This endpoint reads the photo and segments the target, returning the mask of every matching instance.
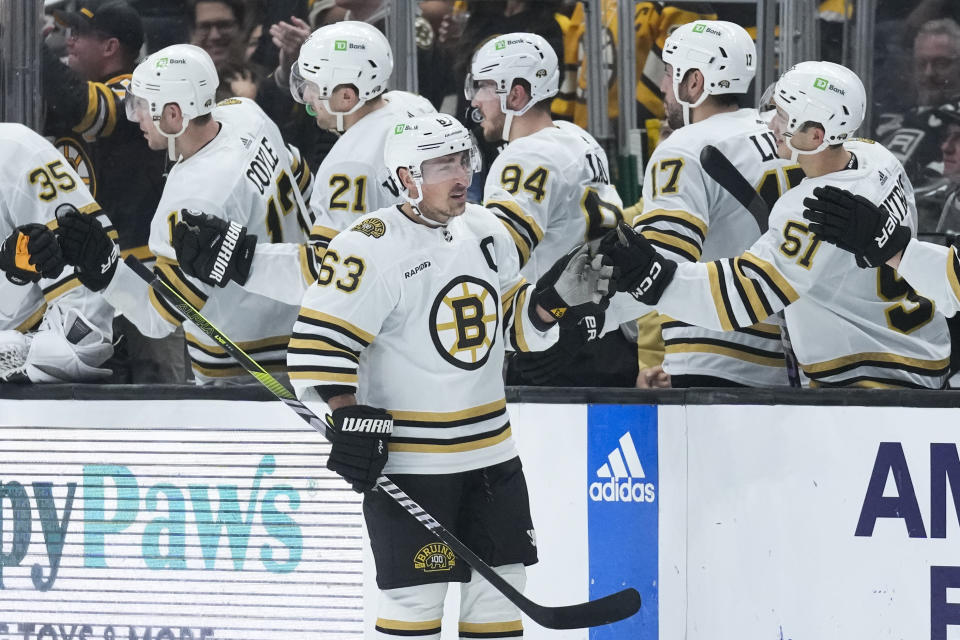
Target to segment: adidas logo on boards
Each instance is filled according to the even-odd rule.
[[[606,480],[593,482],[589,486],[590,500],[608,502],[655,502],[656,490],[654,483],[642,482],[645,478],[645,473],[636,450],[631,434],[627,432],[619,440],[619,447],[614,449],[608,456],[608,462],[604,463],[596,472],[597,477]]]

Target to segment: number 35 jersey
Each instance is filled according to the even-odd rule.
[[[333,239],[324,256],[318,281],[308,290],[288,348],[289,376],[299,397],[309,400],[319,391],[322,396],[356,393],[358,402],[388,410],[395,419],[385,473],[441,474],[471,470],[502,462],[516,456],[506,404],[502,374],[505,350],[541,350],[556,341],[557,327],[541,332],[530,319],[531,285],[520,277],[515,248],[503,226],[483,206],[468,204],[464,214],[453,219],[445,230],[414,222],[397,207],[385,208],[363,217]]]
[[[510,142],[492,164],[484,187],[484,204],[504,223],[516,246],[524,277],[533,283],[571,248],[583,242],[601,237],[622,219],[622,203],[619,195],[610,183],[608,162],[605,153],[593,137],[575,124],[559,121],[552,126]]]
[[[297,158],[283,141],[278,128],[253,101],[240,100],[216,109],[213,116],[222,126],[214,139],[190,157],[177,163],[171,170],[151,225],[149,247],[157,259],[154,272],[203,312],[207,318],[268,369],[282,373],[285,363],[285,348],[298,307],[245,291],[233,281],[223,288],[209,286],[181,272],[170,237],[183,208],[196,210],[241,224],[261,242],[306,243],[308,224],[295,173]],[[148,336],[169,335],[184,318],[175,308],[126,268],[120,268],[104,295]],[[203,383],[246,374],[218,344],[187,322],[185,327],[189,353],[197,381]]]
[[[889,211],[902,224],[916,231],[917,217],[912,187],[899,161],[881,145],[865,141],[845,142],[844,148],[853,153],[850,168],[806,180],[779,199],[771,214],[768,231],[740,256],[709,262],[679,264],[675,277],[656,306],[663,313],[703,327],[728,331],[752,325],[759,319],[785,307],[786,326],[800,366],[812,386],[829,385],[941,388],[949,364],[950,340],[945,320],[930,301],[920,297],[892,268],[860,269],[852,254],[819,240],[809,232],[803,214],[803,201],[817,186],[832,185],[859,194]]]

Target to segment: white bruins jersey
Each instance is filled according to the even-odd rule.
[[[324,256],[320,279],[307,291],[288,349],[289,376],[299,398],[315,398],[315,387],[326,387],[325,394],[356,393],[357,402],[389,410],[395,421],[385,473],[443,474],[475,469],[505,461],[517,455],[507,414],[502,373],[505,350],[542,350],[557,340],[556,326],[541,332],[530,319],[532,286],[520,276],[516,250],[506,230],[487,209],[469,203],[464,214],[453,219],[445,229],[429,227],[409,219],[396,205],[366,215],[334,238]]]
[[[315,218],[315,225],[311,232],[311,241],[321,247],[325,247],[336,233],[354,224],[357,218],[369,212],[403,202],[396,180],[389,175],[384,162],[384,149],[386,138],[396,125],[413,117],[435,113],[435,109],[427,99],[408,92],[392,91],[384,94],[385,106],[366,115],[343,133],[318,167],[313,192],[309,202]]]
[[[960,258],[955,247],[948,247],[918,240],[914,238],[908,243],[896,272],[902,277],[921,295],[933,301],[938,311],[949,318],[960,311]]]
[[[622,202],[611,182],[606,154],[592,136],[573,123],[558,121],[552,126],[510,142],[491,165],[484,188],[484,206],[489,207],[507,228],[516,246],[524,277],[533,283],[575,245],[601,237],[622,219]]]
[[[869,141],[850,141],[843,146],[854,155],[851,168],[806,180],[780,197],[771,214],[769,230],[740,256],[703,263],[683,262],[657,305],[658,310],[672,317],[712,329],[728,331],[750,326],[784,308],[786,325],[798,361],[811,386],[837,386],[941,388],[950,358],[950,341],[944,316],[937,314],[931,301],[920,297],[892,268],[859,269],[852,254],[820,241],[810,233],[803,215],[803,201],[818,186],[832,185],[863,196],[894,214],[899,221],[915,232],[917,217],[912,186],[898,160],[880,145]]]
[[[778,157],[775,138],[755,109],[741,109],[734,112],[718,114],[676,130],[654,151],[644,175],[642,212],[634,221],[635,227],[666,256],[679,262],[709,261],[738,255],[760,237],[761,229],[757,220],[725,189],[707,174],[700,161],[701,150],[708,144],[716,147],[771,206],[784,191],[801,182],[803,171]],[[727,333],[692,326],[675,318],[665,318],[662,327],[665,350],[663,369],[673,375],[702,375],[723,378],[746,386],[772,386],[789,384],[777,318],[760,315],[755,323]]]
[[[110,237],[116,241],[117,234],[108,218],[103,214],[80,177],[66,159],[48,141],[25,126],[13,123],[0,123],[0,199],[0,243],[19,226],[31,223],[43,224],[54,230],[58,227],[54,212],[61,204],[70,203],[83,213],[96,214]],[[113,310],[101,297],[82,286],[70,266],[66,266],[57,278],[42,279],[37,283],[18,287],[0,275],[0,329],[14,329],[24,332],[37,328],[48,305],[56,305],[65,310],[71,308],[78,310],[109,339],[112,335]]]
[[[171,170],[152,222],[149,247],[157,259],[154,271],[268,370],[283,372],[286,360],[286,345],[299,306],[282,304],[266,297],[248,292],[232,281],[223,288],[211,287],[185,275],[178,266],[170,236],[183,208],[202,211],[243,225],[262,242],[306,243],[305,207],[292,171],[294,161],[275,124],[251,101],[218,108],[238,111],[222,121],[218,135],[192,156],[177,163]],[[104,291],[104,295],[130,318],[146,336],[159,337],[169,334],[185,318],[169,303],[144,284],[133,272],[121,264],[111,284]],[[189,322],[185,323],[188,352],[198,384],[244,375],[244,370],[215,342]]]

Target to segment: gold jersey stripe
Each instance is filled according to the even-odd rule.
[[[530,352],[523,330],[524,321],[523,314],[523,309],[529,287],[525,287],[518,293],[515,305],[513,327],[515,342],[518,349],[523,352]]]
[[[509,289],[506,293],[502,294],[502,311],[503,317],[506,317],[513,305],[517,293],[522,286],[527,282],[522,277],[514,286]]]
[[[441,628],[441,619],[425,621],[404,621],[381,618],[377,617],[376,626],[391,630],[406,631],[419,631],[437,629]]]
[[[161,273],[175,290],[186,300],[198,310],[201,310],[205,304],[206,298],[199,295],[192,285],[180,277],[179,269],[175,267],[175,263],[160,257],[155,264],[155,269]]]
[[[865,366],[873,366],[870,362],[878,362],[899,364],[917,369],[930,371],[932,375],[947,367],[950,361],[950,357],[938,360],[931,360],[909,357],[886,352],[864,352],[849,355],[826,361],[806,364],[799,363],[805,372],[816,374],[850,365],[861,363]]]
[[[339,232],[338,230],[320,225],[316,224],[312,226],[309,235],[312,241],[315,237],[323,239],[328,241],[335,237]]]
[[[49,303],[58,297],[79,286],[82,286],[76,275],[72,275],[52,289],[44,293],[44,298],[47,303]]]
[[[290,379],[307,380],[314,380],[323,383],[349,383],[356,384],[358,381],[358,374],[334,373],[319,371],[292,371],[288,373]]]
[[[86,112],[83,118],[72,130],[77,133],[82,133],[91,127],[96,118],[98,107],[97,90],[94,82],[88,82],[88,100]]]
[[[947,279],[955,297],[960,301],[960,258],[957,253],[957,249],[953,249],[948,253],[947,274]]]
[[[678,249],[682,254],[693,258],[693,261],[699,261],[702,249],[695,243],[689,240],[680,238],[676,236],[659,231],[653,228],[647,228],[642,231],[642,235],[649,240],[653,241]]]
[[[525,266],[529,260],[531,251],[528,241],[522,236],[507,222],[498,218],[498,219],[508,231],[518,251],[521,267]]]
[[[697,344],[681,343],[679,344],[667,344],[665,348],[666,354],[692,353],[709,353],[728,357],[760,365],[783,368],[785,364],[784,358],[767,357],[730,347],[708,344]]]
[[[480,633],[488,633],[509,632],[522,631],[523,627],[521,619],[505,622],[493,622],[481,623],[459,622],[459,632]]]
[[[403,452],[408,453],[455,453],[475,450],[496,445],[510,438],[512,433],[511,428],[509,427],[502,432],[493,436],[472,441],[446,445],[435,444],[398,443],[390,442],[388,448],[391,453]]]
[[[533,232],[537,243],[543,240],[544,232],[534,218],[524,213],[522,209],[514,202],[510,201],[489,201],[485,203],[486,207],[494,206],[500,209],[509,217],[513,218],[521,222]]]
[[[731,268],[735,277],[747,299],[742,301],[748,304],[753,313],[754,319],[762,319],[768,317],[770,309],[768,307],[765,300],[761,300],[762,290],[758,290],[756,282],[744,273],[741,266],[739,258],[731,261]]]
[[[246,369],[239,365],[230,367],[216,368],[208,368],[204,366],[196,361],[191,361],[191,366],[194,371],[210,378],[218,378],[235,377],[249,374]],[[260,363],[263,368],[269,372],[280,373],[285,372],[285,365],[281,363]]]
[[[29,316],[14,329],[19,332],[25,333],[35,328],[42,319],[47,307],[46,301],[44,302]]]
[[[155,257],[150,250],[148,245],[144,245],[142,246],[134,247],[122,250],[121,253],[121,257],[125,258],[132,255],[139,260],[147,260],[152,259]]]
[[[402,411],[390,410],[389,412],[396,421],[403,421],[435,422],[440,423],[462,420],[500,411],[506,408],[505,398],[490,403],[466,409],[449,412],[436,412]]]
[[[317,280],[319,274],[314,269],[314,261],[310,254],[315,253],[315,249],[310,245],[301,245],[299,248],[301,273],[304,279],[305,284],[309,286]]]
[[[707,263],[707,271],[711,294],[719,321],[724,331],[731,331],[735,328],[732,319],[727,312],[727,309],[722,296],[721,289],[724,285],[719,276],[718,267],[716,262]]]
[[[151,303],[159,315],[167,322],[175,327],[180,325],[182,321],[180,318],[172,314],[165,305],[169,304],[167,301],[157,294],[153,287],[148,287],[148,296]]]
[[[634,226],[645,225],[647,220],[658,217],[669,218],[674,218],[683,226],[692,226],[699,230],[703,238],[707,233],[708,227],[707,223],[701,219],[685,211],[678,210],[655,209],[637,216],[634,220]]]
[[[107,107],[107,117],[105,121],[105,125],[102,129],[101,136],[106,137],[110,136],[114,131],[117,121],[115,96],[112,90],[106,84],[102,84],[97,88],[103,95],[103,99]]]
[[[286,349],[287,345],[290,340],[289,336],[273,336],[244,342],[240,341],[234,342],[237,346],[246,351],[268,347],[273,347],[279,349]],[[192,344],[201,350],[217,354],[227,355],[226,351],[223,347],[216,345],[211,345],[200,341],[197,336],[187,332],[185,335],[188,343]]]
[[[799,296],[797,293],[778,270],[770,263],[761,259],[748,251],[739,258],[740,262],[753,266],[765,273],[774,284],[780,295],[791,303],[797,300]]]
[[[916,388],[908,385],[899,385],[891,383],[869,380],[862,380],[849,384],[845,384],[845,387],[879,389],[903,389],[907,388],[911,389]],[[836,385],[824,384],[816,380],[810,380],[809,385],[810,388],[836,388]]]
[[[369,344],[375,339],[374,335],[346,321],[336,317],[307,307],[302,307],[299,315],[336,326]]]

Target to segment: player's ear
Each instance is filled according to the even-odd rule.
[[[402,167],[397,170],[397,176],[403,186],[408,192],[411,197],[415,198],[419,195],[414,181],[408,169]]]
[[[685,83],[691,100],[694,101],[699,98],[704,89],[705,80],[701,71],[697,69],[692,69],[685,79]]]
[[[506,105],[508,109],[518,110],[524,107],[531,99],[529,92],[520,82],[515,82],[507,96]]]
[[[161,117],[160,122],[156,123],[161,130],[167,133],[178,133],[182,127],[182,120],[183,116],[182,111],[177,103],[168,103],[164,105]]]

